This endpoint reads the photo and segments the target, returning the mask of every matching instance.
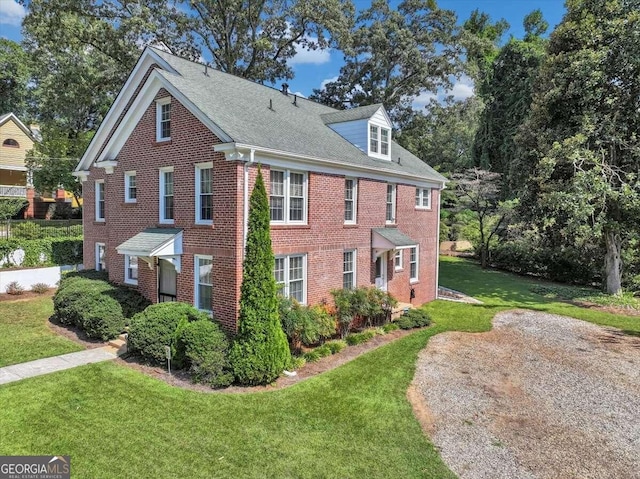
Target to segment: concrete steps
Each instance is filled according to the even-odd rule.
[[[115,350],[114,352],[119,356],[124,355],[127,351],[127,334],[123,333],[117,338],[109,341],[108,345]]]

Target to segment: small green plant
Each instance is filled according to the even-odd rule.
[[[32,291],[37,294],[43,294],[49,291],[49,285],[45,283],[36,283],[32,285],[31,290]]]
[[[7,294],[12,295],[22,295],[24,292],[24,287],[20,285],[17,281],[13,281],[8,284],[5,289]]]
[[[334,341],[329,341],[325,343],[325,346],[329,348],[331,350],[332,354],[336,354],[340,352],[347,347],[347,345],[346,341],[342,340],[332,340]]]
[[[387,333],[400,329],[398,325],[395,323],[388,323],[383,326],[384,331]]]
[[[395,324],[401,329],[406,330],[415,328],[416,326],[415,320],[412,317],[405,315],[395,321]]]
[[[421,309],[410,309],[403,317],[408,317],[412,319],[415,325],[414,327],[420,327],[429,326],[431,323],[431,319],[429,314],[425,310]]]
[[[309,307],[301,305],[296,301],[279,295],[279,313],[283,329],[289,340],[290,346],[293,353],[298,353],[301,349],[302,345],[311,346],[326,338],[333,336],[336,331],[336,323],[334,317],[329,314],[326,310],[319,306],[313,306]]]
[[[333,354],[332,350],[328,346],[324,345],[315,349],[316,352],[322,357],[324,357],[329,356]]]
[[[299,369],[305,365],[307,361],[304,357],[300,356],[292,356],[291,360],[287,368],[287,370],[292,371],[298,370]]]
[[[312,350],[307,352],[303,355],[304,360],[308,363],[312,363],[318,361],[322,356],[316,350]]]
[[[374,330],[367,330],[362,332],[349,334],[345,339],[348,345],[356,345],[364,343],[372,339],[376,334]]]

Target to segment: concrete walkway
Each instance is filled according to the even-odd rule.
[[[99,348],[91,349],[37,360],[8,366],[0,368],[0,384],[4,384],[13,382],[28,378],[68,369],[87,364],[109,360],[117,358],[116,349],[110,346],[106,346]]]

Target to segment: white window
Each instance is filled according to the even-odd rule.
[[[395,223],[396,219],[396,185],[392,184],[387,184],[386,201],[386,223]]]
[[[171,99],[169,98],[156,101],[156,141],[167,141],[171,139]]]
[[[107,271],[106,262],[106,247],[104,243],[95,243],[95,267],[96,271]]]
[[[105,201],[104,180],[95,180],[95,220],[103,222],[105,221]]]
[[[125,255],[125,283],[134,285],[138,284],[138,256]]]
[[[357,180],[348,178],[345,178],[345,215],[344,219],[345,223],[354,224],[356,223],[357,201]]]
[[[353,289],[356,284],[356,250],[352,250],[343,252],[343,289]]]
[[[160,212],[159,217],[160,223],[170,224],[174,224],[174,171],[173,167],[160,168],[160,175],[159,179],[160,187],[159,191],[160,197]]]
[[[196,213],[196,224],[213,224],[213,193],[212,189],[213,179],[213,164],[210,162],[196,165],[195,176],[195,187],[196,203],[195,207]]]
[[[284,296],[294,299],[302,304],[306,303],[306,255],[293,255],[289,256],[280,256],[275,258],[274,275],[276,282],[282,287],[281,291]]]
[[[403,269],[403,250],[397,250],[394,257],[394,271],[398,271]]]
[[[194,257],[195,282],[194,287],[194,306],[199,309],[208,312],[212,311],[212,256],[196,255]]]
[[[410,266],[410,281],[414,282],[418,280],[418,246],[410,248],[409,268]]]
[[[270,170],[270,218],[272,223],[297,223],[302,224],[306,223],[307,217],[307,174],[296,172],[276,170]]]
[[[124,177],[125,181],[125,203],[135,203],[137,196],[136,173],[135,171],[124,172],[126,173]]]
[[[375,156],[380,156],[389,157],[390,153],[390,129],[371,124],[369,126],[369,153]]]
[[[431,188],[416,188],[415,204],[416,208],[421,209],[431,209]]]

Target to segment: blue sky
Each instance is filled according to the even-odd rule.
[[[460,22],[464,21],[474,9],[478,8],[487,13],[495,20],[503,17],[512,26],[505,38],[506,40],[510,34],[521,38],[523,34],[522,21],[525,15],[536,8],[541,9],[545,18],[550,23],[550,31],[559,23],[565,11],[563,0],[485,0],[481,1],[463,0],[439,0],[438,5],[442,8],[454,10],[457,14]],[[341,53],[334,51],[318,51],[310,52],[302,51],[291,61],[295,74],[295,78],[289,82],[291,92],[301,93],[306,96],[312,93],[313,88],[319,88],[323,81],[333,79],[338,75],[343,59]],[[16,0],[0,0],[0,36],[18,41],[20,40],[20,23],[25,14],[24,8],[18,4]],[[460,99],[473,94],[473,84],[468,78],[462,78],[454,87],[452,94]],[[355,0],[356,8],[361,9],[367,8],[370,4],[370,0]],[[425,104],[432,96],[425,94],[418,100],[417,104]],[[399,1],[395,0],[390,3],[395,6]]]

